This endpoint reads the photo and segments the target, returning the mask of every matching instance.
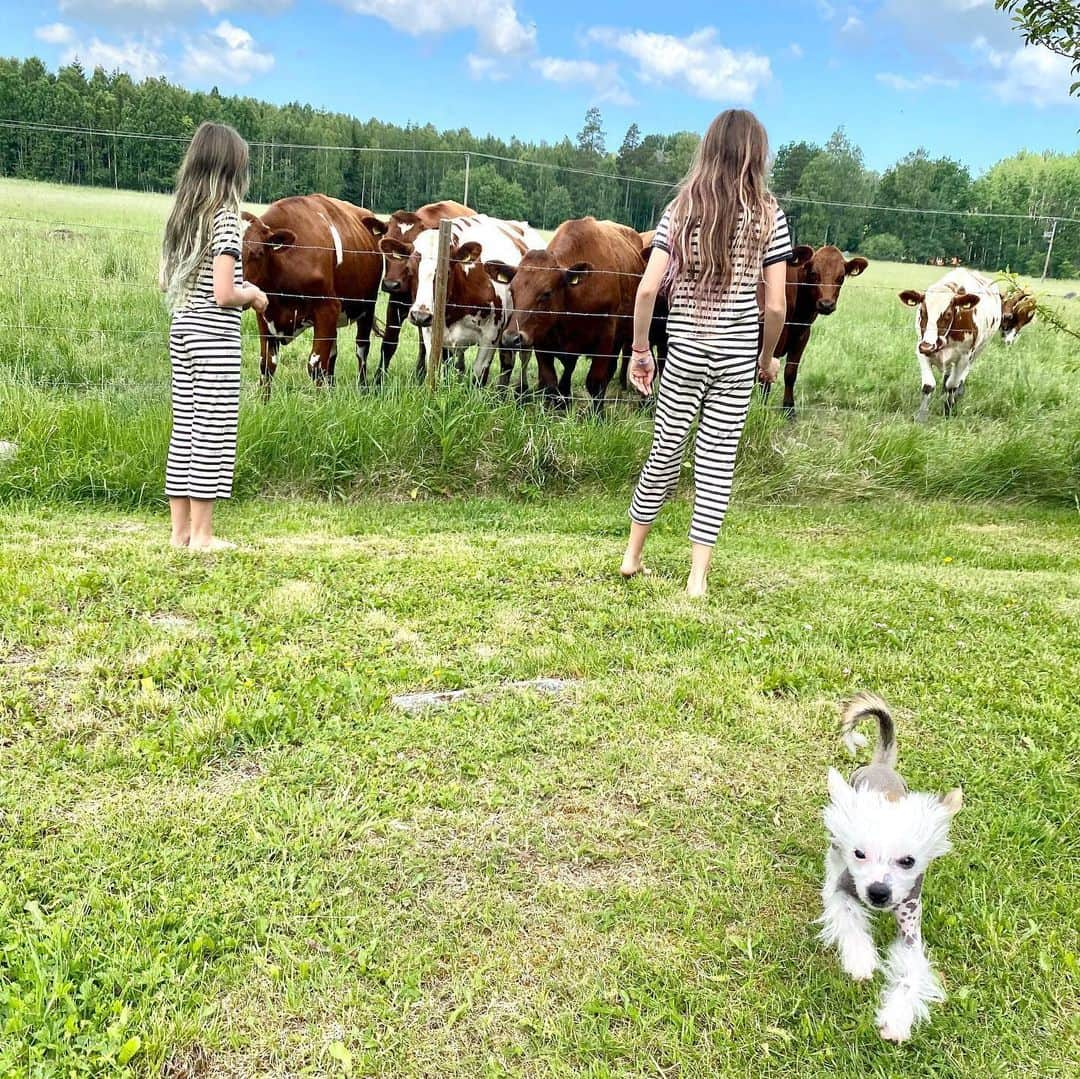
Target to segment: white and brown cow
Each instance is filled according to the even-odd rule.
[[[388,294],[385,330],[383,334],[382,357],[383,369],[387,368],[398,347],[401,329],[415,298],[416,283],[414,269],[415,261],[401,256],[400,245],[412,243],[422,231],[437,229],[442,220],[476,215],[476,211],[461,203],[449,199],[424,205],[414,212],[401,210],[393,212],[386,222],[372,215],[364,219],[365,226],[379,239],[380,249],[387,257],[381,289]],[[426,366],[426,351],[424,339],[421,334],[416,374],[422,379]]]
[[[468,347],[479,346],[473,368],[475,376],[482,383],[486,381],[492,360],[512,311],[509,280],[488,274],[484,263],[493,262],[515,268],[528,250],[544,247],[543,237],[524,222],[505,221],[485,215],[453,219],[446,304],[445,346],[460,357]],[[426,333],[432,325],[439,236],[437,230],[426,230],[417,235],[413,243],[400,245],[400,254],[415,261],[416,294],[409,318]],[[508,384],[513,364],[513,353],[505,352],[502,358],[501,384]]]
[[[1014,286],[1002,299],[1001,331],[1004,342],[1009,345],[1013,344],[1021,330],[1035,319],[1037,312],[1037,298],[1021,286]]]
[[[956,402],[963,395],[966,379],[973,362],[999,330],[1002,317],[1002,300],[997,287],[989,278],[965,269],[954,269],[922,292],[907,289],[899,294],[901,301],[916,309],[916,326],[918,337],[916,352],[922,376],[922,401],[914,419],[922,423],[928,416],[930,395],[935,391],[935,368],[943,374],[944,414],[951,415]]]
[[[243,242],[243,264],[246,278],[267,293],[269,301],[266,311],[258,316],[261,348],[261,381],[267,397],[276,368],[279,348],[308,328],[314,329],[308,371],[315,382],[333,382],[337,351],[338,328],[355,322],[359,381],[366,382],[367,361],[382,268],[375,238],[362,222],[370,211],[322,194],[288,197],[274,202],[261,215],[243,214],[248,223]]]

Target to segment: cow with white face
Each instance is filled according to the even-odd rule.
[[[1021,286],[1015,286],[1002,298],[1001,335],[1007,345],[1013,344],[1021,330],[1036,318],[1038,304],[1035,297]]]
[[[917,356],[921,371],[923,399],[914,419],[919,422],[927,420],[930,397],[936,388],[934,368],[942,372],[945,416],[949,416],[964,391],[965,382],[972,363],[998,331],[1002,317],[1002,300],[996,285],[988,278],[964,269],[955,269],[928,288],[925,293],[907,289],[899,294],[902,302],[916,309]]]
[[[453,219],[446,307],[446,347],[460,356],[471,346],[478,346],[473,372],[480,382],[486,382],[493,356],[512,312],[509,278],[502,280],[488,273],[484,264],[494,261],[515,268],[527,251],[545,247],[544,237],[525,223],[506,221],[483,215]],[[415,260],[416,297],[409,314],[410,319],[425,331],[431,327],[435,305],[434,294],[439,238],[437,229],[418,234],[412,244],[402,244],[403,253]],[[508,383],[513,363],[513,354],[503,354],[501,383]]]

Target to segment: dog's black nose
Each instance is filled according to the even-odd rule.
[[[874,905],[880,907],[887,905],[891,897],[891,890],[889,886],[883,883],[876,882],[871,884],[867,888],[867,896],[870,902]]]

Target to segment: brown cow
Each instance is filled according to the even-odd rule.
[[[267,292],[270,305],[258,318],[261,348],[261,380],[267,397],[276,370],[278,349],[309,327],[313,328],[313,345],[307,368],[315,383],[333,382],[337,351],[337,328],[355,322],[359,381],[366,384],[367,362],[382,266],[374,237],[362,222],[371,212],[346,202],[319,194],[285,198],[272,203],[262,215],[242,214],[249,223],[243,240],[243,262],[246,278]]]
[[[394,212],[386,223],[373,215],[366,217],[364,223],[379,240],[380,249],[386,258],[382,289],[389,295],[381,359],[383,369],[387,368],[398,347],[402,325],[415,298],[416,282],[416,262],[403,252],[403,245],[412,243],[422,231],[437,228],[443,219],[476,216],[476,211],[461,203],[446,200],[421,206],[415,213],[401,210]],[[426,366],[426,350],[423,333],[418,348],[417,377],[422,380]]]
[[[1021,330],[1035,319],[1037,312],[1037,299],[1022,286],[1015,286],[1002,299],[1001,335],[1006,344],[1012,344]]]
[[[510,279],[513,314],[501,341],[506,348],[536,350],[541,388],[548,402],[564,409],[569,404],[573,371],[579,356],[586,355],[592,358],[586,383],[595,411],[601,412],[606,391],[616,368],[618,354],[629,350],[632,342],[634,298],[643,268],[641,235],[623,224],[587,217],[562,223],[545,249],[526,252],[517,269],[494,262],[487,267],[496,280]],[[563,364],[563,376],[557,379],[554,361],[557,357]]]
[[[860,256],[847,261],[835,246],[825,246],[816,250],[806,245],[797,246],[787,266],[786,290],[787,310],[786,322],[774,352],[776,358],[785,358],[783,409],[791,419],[796,415],[793,393],[801,361],[809,340],[813,323],[819,315],[828,316],[835,311],[844,279],[862,274],[868,266],[867,260]]]

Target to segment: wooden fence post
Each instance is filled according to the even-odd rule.
[[[443,351],[446,321],[446,307],[449,266],[449,259],[452,237],[452,220],[444,219],[439,226],[439,240],[434,285],[434,306],[430,350],[428,358],[428,386],[433,390],[436,386],[443,362]]]

